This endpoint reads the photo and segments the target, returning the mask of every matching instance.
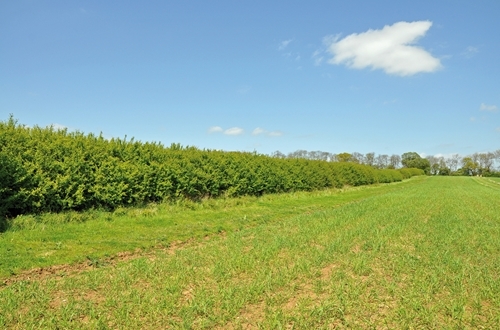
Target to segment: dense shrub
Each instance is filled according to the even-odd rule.
[[[407,179],[413,176],[416,176],[425,175],[425,171],[421,169],[413,168],[402,168],[398,170],[401,174],[403,178],[403,179]]]
[[[182,199],[196,200],[222,196],[258,195],[303,190],[311,190],[348,185],[354,186],[397,181],[416,175],[422,175],[423,171],[414,169],[388,170],[378,170],[371,167],[350,162],[336,163],[316,160],[275,158],[254,153],[201,150],[176,144],[166,147],[158,143],[144,143],[123,139],[106,139],[101,136],[37,127],[31,128],[20,125],[12,117],[6,122],[0,122],[0,218],[26,213],[51,212],[97,208],[112,209],[123,206]]]
[[[397,181],[401,181],[403,180],[403,176],[401,172],[389,169],[382,169],[377,171],[377,178],[379,183],[389,183]]]

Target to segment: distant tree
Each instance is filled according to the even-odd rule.
[[[460,155],[456,154],[453,154],[451,157],[446,160],[446,164],[449,169],[450,169],[451,173],[452,173],[456,172],[461,161],[461,159]]]
[[[411,165],[415,164],[418,160],[422,159],[418,153],[414,152],[408,152],[403,154],[402,154],[401,158],[403,166],[408,168],[415,167]]]
[[[401,161],[404,167],[409,168],[418,168],[424,170],[425,174],[430,174],[430,164],[428,160],[421,157],[418,153],[414,152],[406,152],[408,153],[404,153],[401,157]]]
[[[430,169],[430,174],[433,175],[437,175],[439,171],[439,167],[437,158],[433,156],[430,155],[425,157],[425,159],[429,161]]]
[[[393,155],[390,156],[389,163],[389,168],[396,169],[400,167],[401,161],[401,157],[398,155],[393,154]]]
[[[272,153],[271,156],[271,157],[276,158],[282,158],[280,159],[286,158],[286,155],[283,153],[279,151],[276,151]]]
[[[493,152],[493,153],[495,157],[499,162],[500,160],[500,149],[497,150]]]
[[[287,155],[287,158],[301,158],[306,159],[308,155],[308,152],[305,150],[297,150],[293,152],[292,152]]]
[[[429,156],[425,158],[429,161],[430,167],[430,173],[433,175],[437,175],[441,174],[441,171],[445,171],[448,170],[447,173],[449,173],[449,170],[446,165],[445,161],[443,157]]]
[[[447,165],[445,160],[444,157],[438,157],[439,171],[439,175],[450,175],[450,170]]]
[[[327,161],[329,158],[329,153],[320,151],[311,151],[309,152],[308,153],[307,158],[313,160],[322,160]]]
[[[331,161],[332,157],[332,154],[328,152],[321,152],[321,159],[325,161]]]
[[[385,154],[380,154],[382,155],[378,155],[375,159],[375,167],[380,168],[380,169],[387,168],[389,165],[389,156]]]
[[[495,161],[499,162],[500,164],[500,149],[497,150],[493,152]]]
[[[318,151],[308,151],[306,157],[307,159],[316,160],[317,158]]]
[[[443,176],[447,176],[450,175],[450,171],[448,167],[443,167],[445,168],[440,168],[439,173],[439,175]]]
[[[470,175],[468,176],[476,175],[477,173],[478,168],[478,164],[476,163],[472,157],[468,156],[469,157],[464,157],[462,160],[462,171],[463,175]]]
[[[374,152],[370,152],[370,153],[365,154],[364,159],[364,164],[371,166],[374,166],[375,160],[375,154]]]
[[[337,154],[337,158],[336,156],[338,162],[347,162],[351,161],[351,154],[346,152],[341,153]]]
[[[479,174],[483,174],[486,172],[491,172],[493,163],[495,158],[495,157],[494,153],[489,152],[487,153],[480,153],[477,158],[478,167],[479,169]]]
[[[362,154],[358,152],[353,152],[351,155],[351,161],[353,162],[360,163],[360,164],[364,163],[364,158],[363,154]]]

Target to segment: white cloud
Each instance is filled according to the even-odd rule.
[[[266,133],[266,130],[263,129],[259,127],[258,127],[254,129],[252,133],[252,135],[258,135]]]
[[[258,127],[253,130],[252,135],[260,135],[264,134],[271,137],[275,137],[282,136],[283,134],[283,132],[279,131],[272,131],[270,132],[262,128]]]
[[[268,135],[272,137],[276,137],[284,135],[283,134],[283,132],[279,131],[272,131],[271,133],[270,131]]]
[[[244,134],[244,129],[243,129],[239,127],[233,127],[225,130],[219,126],[213,126],[208,129],[208,133],[217,133],[221,132],[226,135],[235,136]],[[260,135],[266,135],[271,137],[275,137],[282,136],[283,134],[284,133],[278,130],[276,131],[268,131],[260,127],[258,127],[253,130],[251,134],[255,136]]]
[[[482,111],[497,112],[499,110],[497,106],[495,105],[488,105],[484,103],[481,103],[480,108],[481,112]]]
[[[234,135],[232,136],[240,135],[244,133],[244,130],[242,128],[236,127],[232,127],[234,128],[230,128],[224,131],[224,134],[229,135]]]
[[[402,76],[407,76],[422,72],[433,72],[441,68],[440,60],[434,57],[427,51],[414,45],[419,38],[424,36],[432,25],[431,21],[417,21],[415,22],[399,22],[392,25],[388,25],[379,30],[369,30],[360,34],[355,33],[339,40],[339,36],[325,37],[324,41],[328,46],[328,51],[334,56],[328,62],[332,64],[344,64],[351,68],[360,69],[370,67],[373,69],[381,69],[390,74]]]
[[[292,39],[287,39],[289,40],[285,40],[281,42],[280,43],[280,44],[278,48],[280,50],[284,50],[292,41]]]
[[[439,158],[451,158],[453,154],[445,154],[447,155],[440,153],[436,154],[435,153],[434,157]]]
[[[224,130],[219,126],[213,126],[208,129],[208,133],[214,133],[221,132]]]

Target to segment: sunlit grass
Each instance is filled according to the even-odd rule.
[[[172,328],[213,329],[266,328],[326,329],[331,328],[358,329],[376,328],[473,329],[500,329],[500,213],[498,209],[500,190],[484,183],[482,178],[435,177],[421,179],[394,189],[380,188],[383,193],[365,195],[349,203],[336,203],[336,194],[323,196],[332,201],[330,208],[318,201],[321,195],[311,195],[310,200],[316,202],[308,206],[306,195],[293,197],[248,203],[247,208],[261,203],[280,212],[282,203],[296,209],[276,220],[259,223],[172,251],[156,250],[136,259],[64,277],[18,281],[0,290],[0,328]]]
[[[223,232],[227,233],[269,222],[279,221],[300,214],[331,208],[338,205],[415,184],[424,177],[403,182],[374,186],[306,192],[224,199],[209,199],[199,203],[188,201],[179,201],[173,204],[154,204],[141,208],[120,208],[112,212],[97,211],[75,212],[22,216],[12,220],[10,230],[0,235],[0,279],[31,268],[86,261],[88,259],[96,260],[112,256],[120,252],[166,247],[176,242],[202,238]]]
[[[484,178],[490,181],[492,181],[500,184],[500,177],[487,177],[489,178]]]

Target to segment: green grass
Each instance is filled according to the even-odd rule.
[[[492,181],[500,184],[500,177],[487,177],[489,178],[485,178],[488,179],[490,181]]]
[[[227,233],[261,224],[279,221],[301,214],[313,212],[394,190],[403,188],[424,179],[423,177],[398,183],[337,190],[327,190],[308,193],[303,192],[259,197],[251,197],[207,200],[200,203],[186,201],[173,204],[150,205],[144,208],[119,209],[114,212],[89,211],[82,213],[71,212],[60,214],[46,214],[38,216],[22,216],[13,220],[9,231],[0,234],[0,274],[0,279],[37,267],[44,267],[62,264],[82,262],[88,259],[97,260],[113,256],[120,252],[140,250],[169,246],[180,241],[199,239],[222,232]]]
[[[500,325],[500,215],[498,211],[500,187],[483,178],[451,177],[427,177],[409,181],[401,184],[359,189],[338,194],[329,192],[280,196],[245,201],[246,205],[231,205],[227,209],[179,211],[179,215],[204,213],[204,219],[211,219],[211,215],[232,215],[238,220],[246,209],[254,218],[263,213],[263,219],[234,229],[205,241],[194,242],[175,250],[151,249],[138,258],[77,273],[14,282],[0,289],[0,328],[137,328],[236,329],[259,328],[330,329],[404,328],[443,329],[498,329]],[[21,230],[2,234],[2,241],[9,236],[34,231]],[[94,221],[78,224],[85,229]],[[106,223],[95,219],[96,225]]]

